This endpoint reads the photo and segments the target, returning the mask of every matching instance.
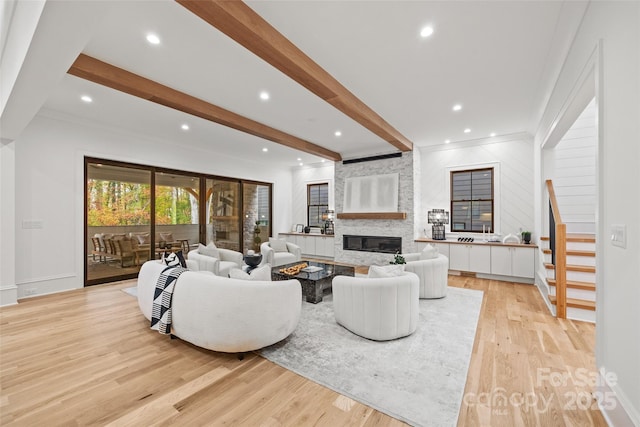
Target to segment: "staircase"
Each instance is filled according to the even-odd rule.
[[[570,319],[595,322],[596,276],[595,277],[596,254],[595,235],[588,233],[566,233],[566,261],[565,265],[566,279],[566,317]],[[551,261],[550,237],[541,237],[541,243],[549,291],[549,302],[555,306],[557,302],[555,268]]]

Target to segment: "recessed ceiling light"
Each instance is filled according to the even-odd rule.
[[[262,148],[263,153],[264,152],[268,152],[268,148],[264,147],[266,148]]]
[[[471,131],[471,129],[470,128],[466,128],[465,130],[464,128],[464,133],[470,133]]]
[[[186,131],[190,129],[189,125],[187,124],[182,124],[181,127],[182,130]]]
[[[303,163],[301,162],[300,161],[299,166],[303,166]]]
[[[150,44],[154,44],[155,45],[160,44],[160,40],[158,36],[152,33],[148,33],[150,34],[147,34],[146,39]]]
[[[457,104],[452,107],[453,112],[454,111],[460,111],[462,108],[463,107],[459,104]]]
[[[259,95],[260,99],[265,101],[268,100],[269,100],[270,96],[268,92],[264,91],[261,91]]]
[[[321,161],[322,163],[326,162],[326,159],[321,159]]]
[[[433,27],[429,26],[426,26],[421,29],[420,34],[421,37],[426,38],[432,35],[434,31]]]
[[[489,135],[491,137],[495,137],[496,135],[496,133],[494,132]]]
[[[338,137],[342,135],[342,132],[338,130],[337,131],[336,130],[334,134],[337,138]]]
[[[444,141],[446,145],[447,144],[448,144],[452,141],[449,139],[447,139]]]
[[[90,103],[92,102],[92,98],[91,97],[87,95],[83,95],[82,97],[81,95],[81,100],[86,103]]]
[[[299,163],[302,159],[301,158],[297,158],[297,160]]]

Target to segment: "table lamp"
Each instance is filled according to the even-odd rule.
[[[434,209],[428,212],[428,223],[432,224],[432,239],[437,240],[445,240],[445,228],[444,224],[449,224],[449,213],[442,209]]]
[[[322,214],[322,218],[325,222],[324,226],[325,234],[329,235],[333,235],[334,233],[334,225],[333,221],[335,212],[334,210],[327,210]]]

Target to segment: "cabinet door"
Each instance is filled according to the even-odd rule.
[[[303,254],[311,255],[315,255],[316,254],[316,250],[315,246],[316,237],[310,236],[300,236],[302,241],[301,250]]]
[[[469,246],[460,244],[451,244],[449,248],[450,257],[449,262],[449,267],[451,270],[464,271],[469,271]]]
[[[480,273],[491,274],[491,251],[489,246],[479,245],[469,245],[469,271]]]
[[[287,235],[285,236],[287,241],[294,244],[298,246],[301,246],[301,236],[293,235]]]
[[[512,256],[512,275],[519,277],[534,278],[535,260],[535,248],[522,248],[518,247],[513,249]]]
[[[326,256],[332,258],[336,257],[335,256],[335,238],[333,237],[325,237],[325,244]]]
[[[319,256],[334,258],[334,238],[330,237],[321,237],[317,238],[316,245],[316,254]]]
[[[514,248],[509,247],[491,246],[491,274],[510,276],[512,275],[512,249]]]

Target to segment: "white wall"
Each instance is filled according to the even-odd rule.
[[[4,140],[0,142],[0,306],[5,305],[15,304],[17,297],[17,288],[15,284],[15,208],[15,142],[8,142]]]
[[[596,231],[589,225],[595,223],[596,215],[596,164],[597,134],[596,119],[597,111],[594,99],[578,118],[553,150],[554,160],[553,184],[563,222],[567,223],[567,232],[592,232]]]
[[[421,148],[421,211],[416,213],[416,225],[421,236],[425,228],[430,238],[432,228],[427,222],[427,211],[436,208],[450,209],[450,187],[449,183],[451,170],[470,169],[487,166],[496,168],[494,180],[495,216],[494,222],[495,232],[505,235],[509,233],[518,233],[520,229],[533,230],[534,203],[533,194],[534,189],[532,147],[531,139],[526,135],[516,135],[487,139],[483,144],[479,142],[452,144]],[[446,230],[450,232],[450,223]]]
[[[292,194],[292,224],[290,224],[288,230],[278,230],[281,231],[291,231],[291,227],[295,224],[302,224],[307,225],[307,184],[328,183],[328,187],[329,209],[335,209],[334,198],[334,163],[326,160],[326,162],[294,169],[293,173]]]
[[[291,222],[291,171],[275,169],[235,159],[222,157],[213,149],[209,151],[186,150],[179,145],[92,124],[82,124],[40,114],[30,124],[15,143],[15,164],[16,176],[15,199],[15,251],[16,255],[15,280],[18,287],[18,298],[23,297],[26,289],[34,289],[37,295],[82,287],[84,262],[83,196],[83,158],[88,156],[211,174],[273,183],[273,232],[289,230]],[[42,224],[42,229],[22,228],[23,221],[36,221]]]
[[[596,361],[599,368],[615,374],[616,380],[603,387],[601,391],[615,393],[616,401],[605,413],[611,424],[617,426],[640,425],[640,309],[640,287],[638,283],[640,275],[640,194],[638,190],[640,179],[640,2],[611,1],[607,2],[591,2],[565,62],[536,134],[535,145],[541,147],[574,96],[573,90],[591,63],[595,63],[595,72],[591,84],[595,85],[596,100],[598,108],[598,147],[597,184],[598,209],[596,226],[598,251],[596,313]],[[615,247],[608,238],[612,224],[625,224],[627,232],[626,248]]]

